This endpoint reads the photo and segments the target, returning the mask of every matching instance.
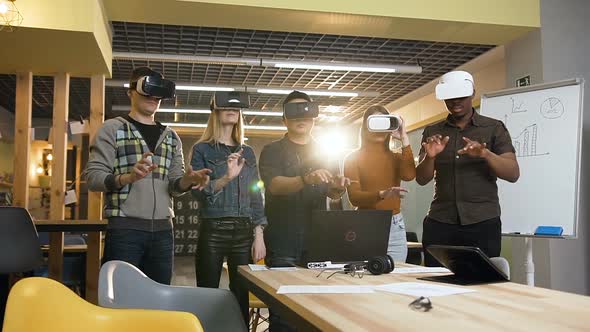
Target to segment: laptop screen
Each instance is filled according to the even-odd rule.
[[[306,225],[304,240],[304,250],[302,259],[303,263],[328,261],[337,262],[365,261],[375,256],[387,254],[389,234],[392,215],[391,211],[375,210],[331,211],[313,210],[311,221]]]

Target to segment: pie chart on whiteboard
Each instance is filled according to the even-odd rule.
[[[564,108],[563,104],[560,99],[553,97],[549,97],[542,103],[540,108],[540,112],[542,116],[548,119],[556,119],[562,116],[564,112]]]

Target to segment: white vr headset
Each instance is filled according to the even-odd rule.
[[[474,81],[472,75],[464,71],[453,71],[443,75],[440,79],[435,90],[436,98],[439,100],[443,100],[467,97],[473,95],[474,91]]]

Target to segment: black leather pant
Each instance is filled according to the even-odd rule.
[[[251,223],[248,219],[226,219],[201,219],[197,251],[195,263],[196,268],[197,286],[199,287],[218,288],[224,259],[227,258],[230,285],[230,289],[236,297],[240,306],[242,314],[247,326],[248,326],[248,311],[249,307],[248,290],[243,280],[238,274],[237,269],[238,265],[245,265],[250,263],[251,259],[251,249],[253,238],[253,227]]]

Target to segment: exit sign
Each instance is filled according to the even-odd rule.
[[[518,87],[527,86],[531,85],[531,82],[530,75],[523,77],[516,80],[516,86]]]

